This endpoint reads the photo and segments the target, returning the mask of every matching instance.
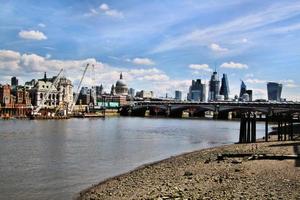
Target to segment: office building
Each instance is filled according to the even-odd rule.
[[[223,95],[224,96],[224,100],[228,100],[229,98],[229,93],[230,93],[229,89],[229,85],[228,81],[227,74],[223,74],[223,76],[221,82],[220,95]]]
[[[192,84],[189,88],[189,91],[187,96],[187,100],[192,101],[202,101],[200,102],[206,101],[206,85],[200,81],[202,80],[200,79],[196,79],[198,80],[192,80]]]
[[[282,84],[277,83],[273,82],[269,82],[267,83],[268,99],[270,101],[280,101],[281,99],[282,88]]]
[[[246,93],[247,89],[247,87],[245,83],[243,82],[245,81],[242,81],[240,90],[240,94],[239,97],[242,98],[242,96]]]
[[[18,86],[18,79],[16,77],[12,77],[11,80],[11,86],[14,87]]]
[[[135,95],[135,89],[131,88],[128,90],[128,94],[130,97],[134,97]]]
[[[215,71],[214,71],[209,82],[209,96],[208,100],[211,101],[216,101],[220,98],[219,95],[220,87],[220,83],[217,72]]]
[[[175,100],[180,101],[182,101],[182,91],[180,91],[176,90],[175,93]]]

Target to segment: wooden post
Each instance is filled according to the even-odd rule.
[[[290,126],[291,130],[290,128],[291,134],[290,132],[291,136],[291,140],[294,140],[293,135],[294,137],[294,131],[293,122],[293,118],[292,116],[291,123],[291,128]]]
[[[268,142],[268,114],[266,114],[265,121],[266,119],[265,124],[265,142]]]
[[[288,129],[286,120],[284,123],[284,141],[288,140],[287,139],[287,134],[288,130],[286,129]]]
[[[253,115],[251,131],[252,131],[251,140],[251,142],[255,143],[256,141],[256,114],[254,113]]]
[[[279,114],[276,116],[278,123],[278,130],[277,128],[278,141],[280,141],[280,136],[281,128],[281,124]]]
[[[247,140],[246,138],[247,143],[250,143],[251,139],[251,134],[250,136],[251,130],[251,124],[250,111],[247,116]]]
[[[243,114],[240,119],[240,132],[239,139],[239,143],[243,143]]]

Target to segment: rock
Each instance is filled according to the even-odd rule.
[[[217,161],[221,161],[225,159],[224,158],[222,154],[218,154],[217,157]]]
[[[235,159],[230,162],[233,164],[241,164],[243,162]]]
[[[184,176],[192,176],[193,174],[193,173],[189,171],[185,171]]]

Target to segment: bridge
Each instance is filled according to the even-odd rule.
[[[221,119],[240,118],[240,130],[239,143],[245,143],[256,142],[256,121],[265,121],[265,141],[268,141],[269,136],[268,129],[269,123],[275,123],[279,126],[277,128],[278,140],[293,140],[294,138],[293,124],[300,121],[300,103],[296,102],[186,102],[164,101],[144,101],[140,102],[133,102],[129,105],[125,105],[120,108],[120,114],[123,116],[145,116],[147,112],[151,116],[159,116],[174,117],[178,118],[182,117],[185,111],[191,117],[205,117],[207,113],[211,113],[214,119]]]

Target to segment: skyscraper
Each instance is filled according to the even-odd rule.
[[[214,71],[209,82],[209,99],[210,101],[214,101],[218,100],[219,93],[220,89],[220,82],[218,78],[218,75],[216,71]]]
[[[175,100],[180,101],[182,100],[182,92],[177,90],[175,92]]]
[[[18,86],[18,79],[16,77],[12,77],[11,80],[11,86],[13,87]]]
[[[206,86],[201,81],[201,79],[197,79],[196,81],[194,80],[192,80],[192,84],[189,88],[189,92],[187,96],[187,99],[190,101],[205,101],[206,99]]]
[[[229,98],[229,93],[230,93],[228,80],[227,75],[228,74],[223,74],[222,80],[221,82],[220,95],[223,95],[224,96],[224,100],[228,100]]]
[[[245,83],[243,82],[245,81],[242,81],[240,91],[240,97],[239,95],[240,99],[246,92],[247,90],[247,87]]]
[[[130,97],[134,97],[135,95],[135,89],[131,88],[128,90],[128,94]]]
[[[275,101],[280,101],[281,99],[282,88],[282,84],[277,83],[273,82],[268,82],[267,84],[268,96],[268,100]]]

